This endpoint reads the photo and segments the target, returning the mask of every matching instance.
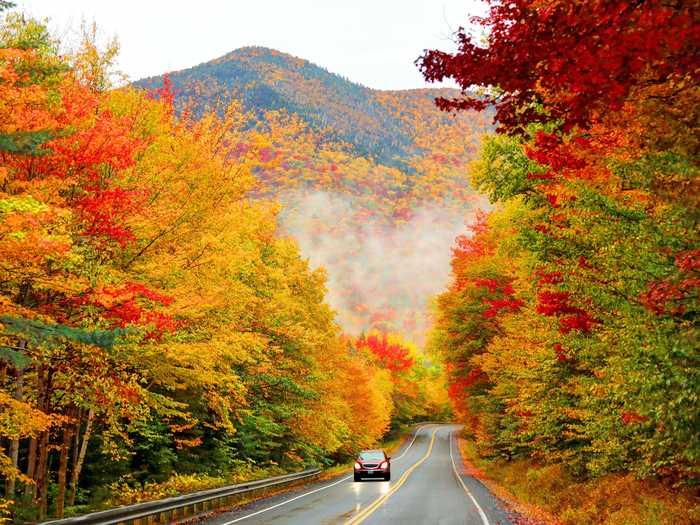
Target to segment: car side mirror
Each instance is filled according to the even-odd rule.
[[[387,456],[387,460],[391,460],[391,457],[389,456]]]

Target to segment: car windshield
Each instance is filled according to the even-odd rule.
[[[384,459],[384,455],[383,452],[377,451],[371,451],[367,452],[362,452],[360,455],[360,459],[364,461],[379,461]]]

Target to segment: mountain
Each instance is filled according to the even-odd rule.
[[[259,152],[261,163],[255,170],[257,196],[270,196],[284,206],[279,218],[281,231],[294,237],[312,265],[328,271],[328,300],[337,312],[337,320],[347,332],[357,334],[371,328],[400,332],[419,343],[431,322],[425,305],[445,286],[449,275],[450,248],[456,236],[464,231],[464,222],[483,201],[470,186],[467,164],[476,156],[483,133],[491,128],[492,113],[461,112],[452,116],[436,109],[435,96],[456,96],[458,92],[450,89],[378,90],[359,85],[299,58],[270,49],[248,46],[194,67],[168,74],[176,94],[175,107],[197,116],[209,110],[222,111],[235,98],[252,117],[240,143],[230,145],[232,155],[247,151],[256,131],[261,130],[269,140]],[[162,87],[164,76],[142,79],[135,84],[148,90]]]
[[[261,47],[243,47],[214,60],[184,70],[172,72],[168,75],[177,93],[176,101],[180,108],[186,103],[195,115],[209,109],[216,109],[236,98],[243,102],[244,109],[260,116],[266,111],[281,110],[298,115],[313,128],[329,129],[334,140],[350,144],[357,155],[371,157],[382,164],[406,167],[403,159],[416,153],[416,124],[430,122],[432,128],[453,124],[455,118],[438,110],[433,103],[437,96],[457,96],[459,92],[453,89],[418,89],[398,91],[375,90],[350,81],[310,62],[275,50]],[[151,89],[161,86],[164,76],[157,76],[136,81],[135,86]],[[478,117],[479,126],[488,127],[487,121]]]

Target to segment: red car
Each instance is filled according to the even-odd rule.
[[[391,477],[390,466],[390,457],[386,455],[383,450],[367,450],[361,452],[358,456],[354,465],[354,481],[358,482],[365,478],[381,478],[386,481],[389,481]]]

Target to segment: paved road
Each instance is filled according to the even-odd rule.
[[[344,524],[348,525],[407,524],[431,524],[504,525],[512,523],[499,501],[478,481],[462,474],[456,445],[453,441],[453,433],[460,428],[454,425],[426,425],[417,431],[413,440],[403,446],[392,458],[392,481],[366,481],[355,483],[350,475],[304,487],[297,491],[261,500],[234,512],[221,514],[205,522],[210,525],[251,525],[270,524],[281,525]]]

